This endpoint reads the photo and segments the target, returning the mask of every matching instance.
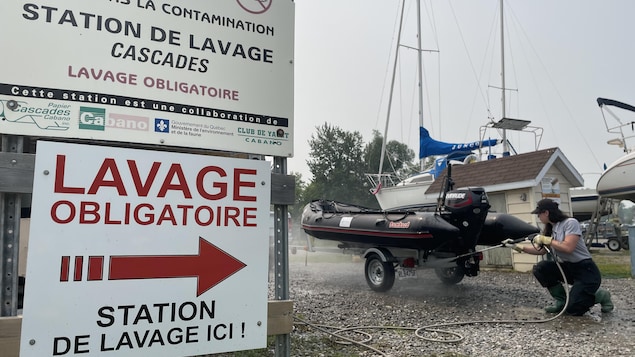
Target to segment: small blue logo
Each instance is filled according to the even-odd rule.
[[[170,122],[168,119],[156,118],[155,119],[154,131],[156,132],[167,133],[169,133]]]

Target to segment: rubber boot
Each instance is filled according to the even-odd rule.
[[[611,300],[611,297],[610,292],[602,288],[600,288],[596,291],[595,296],[595,301],[596,305],[597,303],[601,304],[601,312],[605,313],[610,312],[614,309],[614,306]]]
[[[555,304],[545,307],[545,311],[548,313],[558,313],[563,310],[565,306],[566,298],[566,293],[563,286],[561,284],[557,284],[547,289],[551,295],[555,300]]]

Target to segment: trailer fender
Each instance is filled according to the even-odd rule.
[[[366,258],[371,254],[377,254],[383,262],[395,262],[396,260],[392,254],[388,249],[384,248],[369,248],[364,252],[363,257]]]

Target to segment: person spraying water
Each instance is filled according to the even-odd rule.
[[[555,300],[553,305],[545,307],[545,311],[549,313],[558,313],[564,309],[568,315],[579,316],[584,315],[591,307],[597,303],[601,304],[602,313],[611,312],[614,308],[609,291],[601,288],[601,274],[582,238],[580,223],[574,218],[569,217],[559,209],[558,203],[550,199],[541,199],[531,213],[537,215],[544,228],[541,234],[535,235],[532,239],[532,246],[525,246],[513,245],[512,248],[518,252],[536,255],[543,255],[550,251],[554,259],[541,261],[533,267],[533,274],[539,283],[546,288]],[[564,282],[572,284],[567,305]],[[564,276],[560,273],[557,263],[561,266]],[[545,250],[545,246],[550,248]]]

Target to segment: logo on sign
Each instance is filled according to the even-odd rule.
[[[389,228],[390,228],[406,229],[410,227],[410,222],[391,222],[393,221],[389,222]]]
[[[145,117],[122,114],[110,113],[106,121],[105,126],[109,128],[123,129],[130,130],[147,131],[149,127],[149,118]]]
[[[170,122],[168,119],[156,118],[155,117],[155,121],[154,130],[156,132],[167,133],[171,132],[169,130]]]
[[[102,108],[84,107],[80,107],[79,124],[79,129],[104,131],[105,125],[106,111]]]
[[[448,193],[446,196],[446,199],[456,199],[460,200],[465,199],[466,195],[466,193],[464,192],[456,192],[452,193]]]
[[[241,0],[237,0],[237,3],[246,11],[253,14],[258,14],[265,13],[271,6],[273,0],[259,0],[253,1]]]

